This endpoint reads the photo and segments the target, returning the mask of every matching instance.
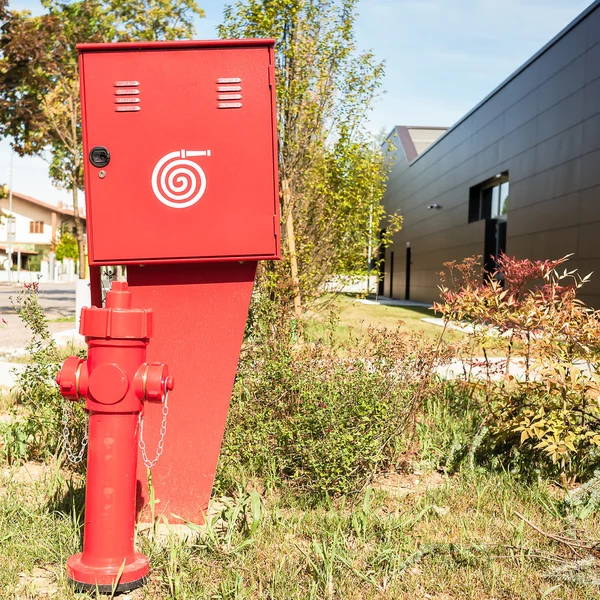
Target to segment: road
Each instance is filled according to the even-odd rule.
[[[0,357],[12,354],[26,346],[31,336],[14,309],[11,302],[11,297],[15,298],[23,289],[23,284],[0,284]],[[50,321],[49,325],[50,331],[54,333],[75,328],[75,322],[51,322],[55,319],[75,316],[75,283],[57,284],[46,283],[39,286],[38,298],[41,306],[44,310],[46,318]]]

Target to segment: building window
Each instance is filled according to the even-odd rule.
[[[506,218],[508,207],[509,185],[508,176],[508,172],[503,172],[490,179],[470,188],[469,195],[469,208],[468,221],[469,223],[481,220]]]
[[[30,233],[32,234],[43,233],[44,222],[42,221],[31,221],[30,224]]]

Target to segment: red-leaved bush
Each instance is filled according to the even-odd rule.
[[[480,258],[472,257],[460,262],[445,263],[446,271],[441,274],[440,301],[434,308],[448,321],[468,322],[473,328],[458,352],[464,366],[464,384],[480,399],[489,438],[496,447],[518,449],[559,468],[565,482],[594,467],[600,459],[600,380],[600,313],[584,304],[577,296],[591,275],[581,277],[576,271],[563,268],[569,257],[556,260],[534,261],[501,255],[497,262],[497,270],[491,274],[483,271]],[[484,379],[472,377],[474,366],[483,366]]]

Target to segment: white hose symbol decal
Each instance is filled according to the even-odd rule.
[[[181,150],[167,154],[158,161],[152,173],[152,188],[155,195],[160,202],[172,208],[186,208],[196,203],[204,194],[206,187],[206,177],[204,172],[198,164],[188,159],[187,157],[210,156],[210,150],[196,151]]]

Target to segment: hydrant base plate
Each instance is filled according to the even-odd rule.
[[[106,585],[84,583],[69,579],[69,581],[75,593],[88,592],[97,590],[100,594],[106,594],[119,593],[123,593],[135,590],[136,589],[145,585],[148,577],[143,577],[137,580],[127,583],[120,584],[115,587],[112,585]]]
[[[67,577],[75,590],[88,591],[97,589],[101,593],[121,592],[125,592],[133,590],[144,585],[149,569],[149,562],[147,556],[136,552],[135,561],[122,568],[121,564],[113,569],[95,567],[81,563],[82,553],[75,554],[67,559]],[[119,583],[115,586],[117,578]]]

